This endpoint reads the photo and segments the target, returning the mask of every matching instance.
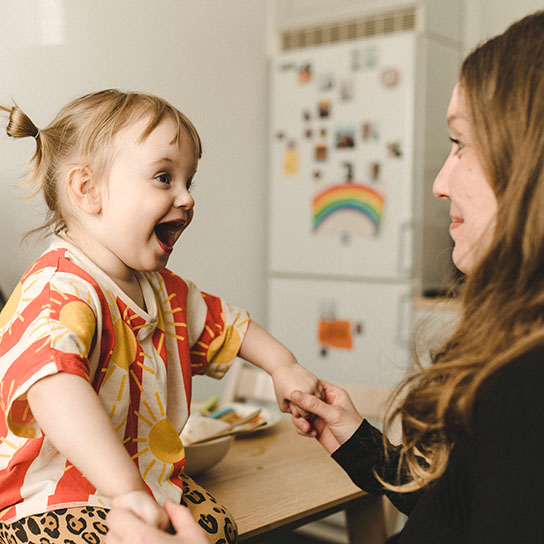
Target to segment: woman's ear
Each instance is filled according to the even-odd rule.
[[[98,181],[95,174],[87,166],[76,166],[69,171],[67,176],[68,186],[68,192],[70,197],[79,209],[89,214],[96,215],[102,210],[101,193],[98,186]]]

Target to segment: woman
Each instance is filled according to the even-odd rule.
[[[294,420],[298,432],[317,438],[363,490],[386,495],[410,517],[399,539],[401,543],[527,543],[544,541],[540,527],[544,505],[544,408],[541,399],[544,388],[544,214],[541,209],[544,203],[544,12],[538,12],[514,24],[503,34],[480,46],[465,60],[447,112],[453,148],[433,186],[436,197],[450,200],[451,235],[455,243],[453,259],[458,268],[469,274],[462,298],[462,318],[455,333],[433,357],[433,364],[406,381],[397,392],[397,408],[388,416],[386,429],[396,415],[401,416],[404,444],[395,448],[382,439],[381,433],[362,419],[343,390],[325,383],[326,403],[300,392],[292,394],[291,402],[317,416],[311,424],[301,417]],[[110,512],[111,544],[135,540],[121,540],[125,530],[136,523],[115,508]],[[170,542],[184,543],[182,530]]]
[[[299,392],[290,397],[296,405],[317,415],[312,425],[299,418],[294,419],[298,432],[316,437],[359,486],[370,493],[386,494],[409,518],[399,538],[400,543],[453,542],[543,542],[541,522],[544,505],[544,422],[544,408],[541,400],[544,389],[544,167],[544,12],[538,12],[514,24],[503,34],[480,46],[465,60],[447,112],[452,149],[433,186],[435,197],[450,200],[451,234],[454,241],[453,260],[458,268],[469,275],[463,292],[461,321],[453,335],[432,358],[433,364],[407,380],[396,393],[396,407],[386,418],[386,429],[397,415],[402,419],[403,445],[395,448],[385,441],[385,453],[381,433],[362,419],[343,390],[326,383],[326,403]]]

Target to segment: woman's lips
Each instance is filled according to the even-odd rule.
[[[459,217],[455,216],[450,216],[451,220],[450,229],[450,231],[455,229],[460,226],[463,222],[463,219]]]

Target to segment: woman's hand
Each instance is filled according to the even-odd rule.
[[[175,534],[170,534],[147,524],[132,512],[123,507],[114,504],[107,516],[107,522],[109,529],[105,539],[107,544],[208,544],[208,540],[205,534],[196,522],[187,508],[168,500],[165,503],[164,508],[170,519]]]
[[[312,395],[298,391],[292,393],[290,399],[292,403],[300,409],[315,416],[313,420],[309,421],[305,418],[294,416],[293,422],[299,434],[315,437],[329,453],[333,452],[342,444],[349,439],[361,424],[363,419],[356,409],[346,391],[325,381],[321,381],[324,393],[323,401]]]
[[[135,490],[116,497],[112,502],[113,508],[117,507],[130,511],[147,524],[152,527],[156,527],[163,530],[167,529],[169,525],[168,517],[165,512],[147,492],[142,490]]]

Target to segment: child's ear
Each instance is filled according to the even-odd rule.
[[[71,198],[78,207],[86,213],[96,215],[102,210],[101,193],[98,186],[98,181],[96,176],[91,169],[85,166],[76,166],[69,171],[67,176],[68,186],[68,191]]]

